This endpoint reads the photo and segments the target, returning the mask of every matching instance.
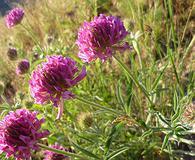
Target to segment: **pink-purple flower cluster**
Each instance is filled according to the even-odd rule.
[[[8,157],[13,156],[18,160],[24,159],[29,160],[31,156],[31,151],[33,150],[37,150],[38,148],[37,142],[42,138],[47,136],[49,135],[49,131],[45,130],[46,131],[39,131],[43,122],[44,122],[44,119],[39,120],[37,117],[37,112],[31,112],[25,109],[19,109],[14,112],[12,110],[8,115],[7,114],[1,122],[0,120],[0,155],[2,152],[6,153],[7,158]]]
[[[34,71],[33,71],[31,79],[29,83],[32,97],[34,98],[36,103],[40,104],[44,104],[50,101],[52,101],[54,105],[54,106],[58,106],[60,102],[61,98],[64,99],[69,99],[74,97],[74,95],[69,89],[74,86],[86,76],[86,70],[84,66],[79,74],[79,71],[75,61],[70,58],[57,55],[59,56],[48,56],[47,58],[47,62],[45,62],[38,66],[36,70]]]
[[[6,15],[5,20],[6,25],[8,28],[12,28],[14,26],[18,24],[22,21],[24,14],[24,10],[20,8],[15,8],[13,9]]]
[[[125,28],[122,21],[118,18],[113,16],[106,16],[102,14],[99,15],[101,16],[96,17],[90,22],[84,22],[83,26],[79,29],[78,36],[76,43],[79,47],[79,51],[78,56],[85,62],[90,62],[98,58],[99,58],[103,61],[104,61],[109,57],[111,57],[116,50],[124,51],[124,50],[129,48],[129,47],[128,43],[123,43],[122,45],[121,41],[128,35],[128,33]]]
[[[71,159],[67,156],[60,154],[50,151],[46,150],[44,153],[45,157],[44,156],[44,160],[68,160]],[[56,145],[52,145],[49,147],[56,149],[68,152],[73,152],[72,149],[68,148],[70,149],[66,148],[64,148],[64,147],[58,144],[54,144]]]

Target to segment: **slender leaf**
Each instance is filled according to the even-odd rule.
[[[72,141],[73,146],[77,149],[83,153],[88,156],[96,159],[100,159],[98,156],[87,150],[81,147],[77,144],[73,142]]]

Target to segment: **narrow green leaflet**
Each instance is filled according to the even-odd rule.
[[[115,151],[114,151],[110,154],[107,156],[105,160],[110,160],[116,157],[121,154],[130,149],[129,147],[124,147],[119,149]]]
[[[96,159],[100,159],[98,156],[87,150],[81,147],[77,144],[73,142],[72,141],[73,146],[77,149],[83,153],[88,156]]]
[[[112,142],[113,139],[116,134],[121,130],[124,125],[122,122],[120,123],[115,126],[113,126],[113,127],[110,134],[107,139],[106,142],[105,146],[105,150],[104,155],[107,155],[111,146]]]

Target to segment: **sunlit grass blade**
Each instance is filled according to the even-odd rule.
[[[117,88],[116,89],[116,93],[117,99],[122,107],[122,110],[123,108],[125,112],[126,110],[125,109],[125,105],[124,100],[122,96],[121,86],[122,87],[121,81],[118,81]]]
[[[168,63],[167,63],[162,70],[158,76],[155,80],[152,86],[152,91],[156,89],[156,88],[164,73],[168,65]]]

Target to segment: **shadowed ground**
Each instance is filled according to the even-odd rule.
[[[0,0],[0,15],[2,15],[2,16],[6,14],[7,11],[10,10],[12,2],[13,3],[20,3],[18,2],[22,0]]]

